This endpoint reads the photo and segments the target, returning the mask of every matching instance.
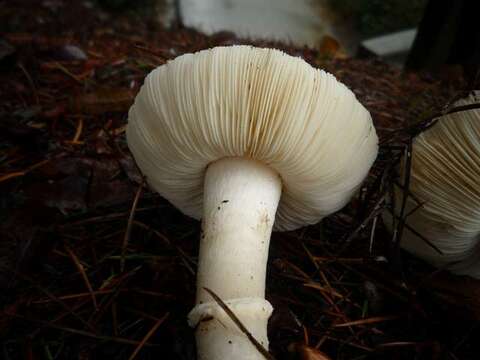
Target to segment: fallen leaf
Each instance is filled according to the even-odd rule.
[[[319,54],[324,57],[342,59],[347,58],[346,54],[338,40],[333,37],[328,35],[324,35],[320,43],[319,50]]]

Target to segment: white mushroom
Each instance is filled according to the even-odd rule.
[[[405,214],[412,212],[405,221],[414,231],[405,228],[401,243],[403,248],[437,267],[444,267],[455,273],[480,278],[480,110],[467,110],[443,116],[431,127],[416,137],[413,144],[409,190],[413,196],[407,198]],[[480,92],[456,103],[457,106],[480,102]],[[396,214],[399,215],[403,193],[399,188],[395,188],[395,196]],[[391,216],[385,213],[384,219],[388,227],[392,227]],[[430,241],[440,252],[436,250],[414,232]],[[419,202],[424,205],[418,209]]]
[[[209,288],[224,300],[259,343],[268,348],[267,323],[273,307],[265,299],[265,282],[269,243],[272,229],[289,230],[317,222],[325,216],[342,208],[361,184],[377,154],[377,137],[369,113],[356,99],[353,93],[331,75],[313,68],[304,61],[277,50],[242,46],[215,48],[181,56],[149,73],[129,113],[127,140],[136,161],[151,186],[184,213],[202,221],[203,230],[198,264],[196,305],[189,315],[189,323],[196,328],[198,359],[263,359],[259,352],[203,288]]]

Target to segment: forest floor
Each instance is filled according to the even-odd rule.
[[[177,211],[174,207],[145,186],[125,143],[127,111],[147,72],[181,54],[219,45],[248,44],[277,47],[331,73],[348,86],[371,113],[381,141],[380,155],[360,196],[347,207],[316,225],[296,231],[273,234],[268,267],[267,297],[275,309],[269,324],[270,351],[278,359],[395,359],[478,359],[480,348],[480,287],[475,281],[438,271],[402,252],[382,224],[380,216],[394,165],[407,147],[415,124],[444,109],[463,89],[464,83],[453,68],[442,76],[405,72],[377,60],[344,58],[333,51],[298,48],[276,43],[252,42],[223,33],[208,37],[180,26],[165,31],[152,19],[102,11],[88,1],[25,0],[0,3],[0,200],[0,357],[4,359],[195,359],[194,332],[187,326],[186,315],[194,304],[196,259],[200,224]]]

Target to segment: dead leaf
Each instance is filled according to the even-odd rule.
[[[320,44],[319,49],[320,56],[330,58],[344,59],[348,57],[347,56],[344,50],[338,40],[331,36],[326,35],[322,37]]]

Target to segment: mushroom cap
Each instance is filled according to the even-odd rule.
[[[406,250],[436,266],[443,266],[453,262],[459,262],[449,267],[452,272],[469,275],[480,278],[480,110],[470,110],[448,114],[441,117],[433,126],[416,137],[413,143],[409,191],[413,194],[416,200],[411,197],[407,198],[405,214],[416,209],[406,220],[407,224],[427,239],[443,253],[442,255],[410,230],[405,229],[401,244]],[[464,105],[480,102],[480,92],[457,102],[456,105]],[[399,214],[403,195],[401,189],[395,188],[396,213]],[[391,227],[391,215],[384,215],[387,225]],[[424,205],[418,209],[418,201]]]
[[[186,214],[197,219],[201,218],[204,175],[209,164],[224,157],[245,157],[260,161],[277,171],[282,181],[282,194],[274,226],[275,230],[290,230],[313,223],[344,206],[363,181],[376,157],[378,148],[378,139],[368,111],[358,102],[353,93],[330,74],[312,67],[302,59],[290,56],[278,50],[245,46],[215,47],[214,48],[180,56],[157,68],[148,75],[129,112],[127,139],[129,147],[140,169],[145,175],[150,186]]]

